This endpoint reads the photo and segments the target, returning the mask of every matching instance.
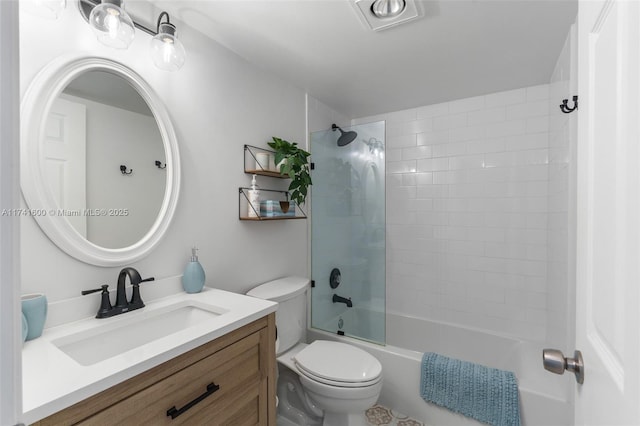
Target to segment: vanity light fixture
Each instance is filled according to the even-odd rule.
[[[102,0],[100,4],[94,7],[91,12],[89,18],[89,23],[100,42],[108,46],[120,49],[124,49],[128,48],[134,38],[135,33],[133,21],[124,9],[123,0]]]
[[[169,16],[167,12],[162,12],[158,18],[157,27],[157,34],[151,39],[151,56],[156,66],[161,69],[168,71],[175,71],[181,68],[185,60],[185,50],[181,42],[176,38],[176,28],[169,20]],[[166,22],[162,22],[163,17],[166,17]]]
[[[186,52],[183,45],[176,35],[176,26],[170,23],[169,13],[163,11],[158,18],[155,31],[142,25],[131,18],[125,10],[123,0],[79,0],[78,5],[81,14],[94,30],[99,41],[108,46],[125,50],[131,43],[135,35],[134,29],[136,28],[152,36],[150,49],[153,62],[158,68],[168,71],[175,71],[181,68],[185,61]]]

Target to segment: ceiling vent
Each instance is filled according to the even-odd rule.
[[[420,17],[421,13],[419,6],[415,0],[354,0],[350,2],[356,11],[359,18],[366,28],[376,31],[384,30],[410,21]]]

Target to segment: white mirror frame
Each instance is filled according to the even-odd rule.
[[[71,256],[86,263],[101,266],[120,266],[134,262],[146,256],[158,245],[168,228],[177,206],[180,186],[180,163],[177,139],[168,113],[162,101],[142,77],[128,67],[108,59],[95,57],[62,57],[50,63],[36,76],[26,92],[21,103],[21,188],[31,214],[45,234],[62,250]],[[126,248],[112,249],[101,247],[92,243],[79,234],[65,217],[48,214],[59,209],[52,192],[47,185],[42,153],[44,132],[47,116],[55,99],[70,82],[81,74],[93,70],[112,72],[128,81],[146,102],[156,120],[162,139],[166,155],[166,166],[167,179],[164,199],[157,218],[150,229],[141,240]]]

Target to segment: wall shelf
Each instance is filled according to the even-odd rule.
[[[287,179],[288,175],[283,175],[275,168],[274,157],[275,151],[245,144],[244,147],[244,172],[248,174],[255,174],[274,178]]]
[[[239,208],[239,220],[248,221],[259,221],[282,220],[306,219],[307,217],[305,212],[297,205],[291,206],[294,210],[294,215],[290,216],[274,216],[260,215],[260,211],[254,211],[257,216],[249,216],[248,211],[252,208],[249,203],[249,198],[248,191],[252,188],[240,187],[238,204]],[[290,197],[288,191],[277,190],[260,188],[261,194],[265,193],[269,193],[273,195],[274,201],[288,201]]]

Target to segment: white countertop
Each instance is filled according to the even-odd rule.
[[[100,392],[171,359],[277,310],[276,303],[239,294],[205,287],[201,293],[195,294],[181,293],[148,303],[145,308],[105,319],[90,318],[46,329],[41,337],[25,343],[22,350],[23,402],[23,415],[20,421],[30,424]],[[227,312],[184,330],[163,337],[113,357],[88,366],[81,365],[54,345],[53,341],[66,336],[104,326],[147,316],[155,311],[177,303],[190,301],[205,303],[216,306]]]

